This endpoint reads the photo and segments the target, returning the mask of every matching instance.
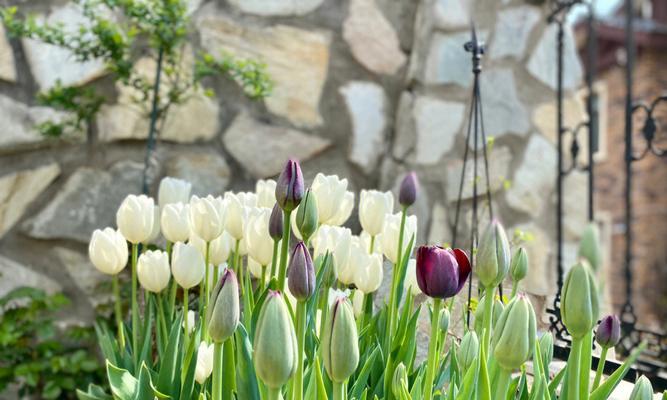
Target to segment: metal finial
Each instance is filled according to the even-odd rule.
[[[471,22],[471,39],[469,42],[465,43],[464,48],[467,52],[471,52],[473,56],[472,60],[473,62],[473,71],[476,75],[481,72],[481,59],[485,51],[485,43],[479,40],[478,41],[475,24]]]

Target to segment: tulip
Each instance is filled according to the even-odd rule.
[[[602,348],[598,367],[593,385],[593,391],[599,385],[606,360],[608,349],[615,346],[619,343],[621,334],[621,326],[620,319],[615,315],[608,315],[602,319],[598,327],[595,337],[596,341]]]
[[[513,370],[518,369],[532,354],[536,333],[536,317],[532,306],[529,300],[525,295],[519,294],[507,306],[501,315],[499,320],[493,332],[493,355],[499,365],[509,373]]]
[[[562,290],[561,305],[561,314],[563,322],[568,330],[573,339],[580,339],[590,332],[597,320],[599,309],[597,288],[589,266],[585,263],[579,262],[572,267],[568,273]]]
[[[239,323],[240,308],[239,307],[239,293],[238,282],[236,276],[232,270],[226,269],[222,276],[212,291],[206,317],[207,318],[208,334],[213,341],[218,343],[223,342],[233,335]]]
[[[179,242],[183,242],[187,241],[190,235],[189,215],[190,213],[188,204],[180,203],[171,203],[164,206],[162,211],[161,220],[162,231],[165,238],[172,243]]]
[[[406,271],[405,286],[411,295],[416,296],[422,293],[417,280],[416,267],[416,259],[409,259],[408,262]]]
[[[180,286],[186,289],[192,288],[200,283],[204,277],[205,269],[204,260],[201,253],[193,245],[177,242],[174,246],[172,254],[172,273],[175,280]]]
[[[517,283],[524,279],[527,274],[528,266],[528,258],[526,250],[522,247],[519,247],[512,257],[510,268],[510,274],[512,281]]]
[[[289,159],[286,164],[278,179],[275,191],[275,197],[277,202],[284,211],[289,212],[293,211],[299,204],[304,194],[304,182],[300,166],[297,160]]]
[[[538,342],[543,365],[544,367],[543,371],[548,371],[548,366],[550,365],[553,358],[553,344],[554,340],[551,332],[547,331],[541,336]]]
[[[362,230],[362,231],[359,235],[359,240],[362,248],[369,252],[376,253],[382,255],[382,251],[381,248],[380,243],[376,238],[371,236],[368,232]]]
[[[303,241],[308,242],[311,236],[314,234],[318,227],[318,208],[316,199],[310,190],[308,190],[298,208],[295,217],[295,224],[297,229],[293,230],[296,232],[298,231]]]
[[[484,233],[480,240],[476,258],[477,262],[476,269],[476,273],[480,281],[485,288],[494,288],[500,284],[507,274],[510,264],[510,250],[508,241],[503,227],[497,220],[493,220]]]
[[[213,371],[214,348],[214,344],[207,344],[206,342],[202,341],[199,346],[197,354],[196,366],[195,371],[195,379],[198,383],[203,385]]]
[[[189,215],[190,227],[193,233],[208,243],[219,237],[223,232],[225,216],[223,200],[219,197],[210,196],[204,197],[193,196],[190,200],[189,207],[190,214]]]
[[[580,242],[580,246],[578,252],[578,256],[583,259],[587,260],[590,265],[593,269],[595,271],[599,270],[602,258],[599,235],[599,229],[595,223],[590,223],[584,231]]]
[[[111,228],[105,228],[103,231],[98,229],[93,232],[89,246],[89,256],[96,269],[105,274],[112,275],[116,275],[124,269],[127,264],[128,256],[128,248],[126,240],[120,232]]]
[[[380,236],[380,239],[382,250],[385,256],[391,263],[396,264],[398,263],[398,244],[400,232],[401,221],[402,217],[400,213],[386,215],[384,230]],[[406,218],[404,230],[404,238],[400,254],[404,255],[412,252],[412,248],[408,248],[411,238],[416,235],[417,227],[417,217],[413,215]]]
[[[160,217],[160,210],[159,206],[154,206],[153,209],[154,216],[153,223],[149,237],[145,239],[142,243],[146,244],[153,243],[158,239],[161,230]]]
[[[167,287],[171,276],[168,256],[166,252],[158,250],[153,251],[149,250],[139,256],[137,267],[137,273],[140,284],[148,291],[158,293]]]
[[[484,305],[486,300],[484,295],[479,300],[478,306],[475,311],[474,329],[480,337],[481,336],[484,328],[484,307],[481,305]],[[496,325],[505,307],[501,300],[497,297],[493,296],[495,297],[493,302],[492,311],[492,325]],[[491,332],[488,334],[491,335]]]
[[[473,331],[468,331],[464,336],[462,340],[459,348],[457,353],[458,359],[462,366],[464,370],[467,370],[474,362],[478,357],[479,355],[479,342],[477,334]]]
[[[354,314],[356,318],[358,318],[363,314],[364,308],[364,300],[365,296],[363,292],[360,290],[355,290],[352,296],[352,301]]]
[[[269,389],[278,390],[291,378],[297,368],[297,348],[296,337],[292,320],[282,296],[279,292],[270,290],[267,295],[260,311],[257,321],[253,346],[254,352],[253,361],[257,375]]]
[[[274,241],[278,241],[282,239],[283,229],[283,214],[280,208],[277,203],[274,203],[269,222],[269,234]]]
[[[248,255],[258,262],[261,266],[266,266],[270,264],[273,256],[273,243],[269,234],[269,228],[271,212],[270,208],[253,208],[248,210],[248,216],[245,231],[245,243]]]
[[[338,226],[343,224],[349,217],[354,205],[354,194],[347,191],[348,183],[347,179],[341,179],[336,175],[325,176],[319,172],[314,179],[312,184],[311,189],[316,200],[319,224]]]
[[[439,326],[442,333],[446,335],[448,332],[450,321],[451,318],[449,310],[447,308],[443,308],[441,311],[440,315]]]
[[[399,399],[407,399],[411,398],[409,393],[408,386],[408,382],[407,373],[405,365],[401,362],[395,369],[392,381],[392,391],[395,397]]]
[[[404,207],[408,207],[412,205],[415,201],[417,196],[418,188],[418,180],[415,172],[409,172],[404,178],[401,184],[399,192],[399,203]]]
[[[354,283],[357,288],[367,295],[378,290],[382,282],[383,274],[382,256],[379,254],[373,254],[363,253],[362,259],[364,259],[364,263],[358,266],[354,271]]]
[[[360,194],[359,209],[359,218],[362,228],[372,236],[382,233],[387,215],[393,213],[393,204],[394,200],[391,192],[382,192],[375,190],[362,190]]]
[[[322,357],[324,365],[328,375],[334,384],[341,384],[348,379],[351,374],[356,370],[359,359],[358,337],[357,330],[352,307],[346,297],[339,297],[333,304],[327,317],[321,341]]]
[[[347,266],[350,255],[353,238],[350,229],[341,227],[329,226],[321,226],[312,241],[314,249],[314,257],[324,256],[329,251],[333,256],[334,267],[337,274]]]
[[[188,333],[192,333],[194,331],[195,325],[195,311],[191,310],[188,310],[186,315],[187,315],[185,319],[183,321],[183,329],[187,328]]]
[[[255,193],[257,200],[257,206],[259,207],[272,208],[276,202],[275,193],[276,185],[276,181],[270,179],[268,180],[257,180],[255,187]]]
[[[465,283],[471,271],[470,263],[467,256],[463,250],[459,249],[446,249],[435,246],[421,246],[417,252],[416,273],[419,286],[422,292],[430,297],[437,298],[448,298],[457,294],[461,289]]]
[[[225,230],[236,240],[240,240],[244,238],[244,233],[248,218],[252,208],[255,208],[257,204],[257,198],[255,194],[250,192],[244,192],[238,193],[226,192],[224,198],[227,207],[226,212]]]
[[[179,203],[188,203],[190,196],[192,185],[187,181],[171,177],[164,177],[160,182],[158,192],[158,202],[161,208],[169,204]]]
[[[288,272],[289,286],[290,291],[295,298],[300,301],[305,301],[314,293],[315,287],[315,273],[312,259],[308,250],[303,242],[299,242],[294,249],[290,260]]]
[[[121,204],[116,215],[116,220],[119,230],[128,241],[134,244],[138,244],[144,242],[150,237],[154,227],[155,207],[153,199],[143,195],[128,195]]]
[[[653,388],[651,383],[647,377],[642,375],[642,376],[638,378],[632,391],[629,400],[653,400]]]

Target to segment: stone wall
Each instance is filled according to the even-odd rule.
[[[265,61],[276,86],[272,96],[260,104],[248,101],[234,84],[215,78],[205,83],[216,91],[216,98],[195,97],[176,110],[162,132],[156,158],[157,178],[167,174],[193,181],[195,194],[251,189],[255,179],[275,176],[288,156],[300,158],[307,180],[320,171],[348,177],[353,190],[374,187],[395,189],[404,170],[417,170],[424,192],[414,209],[420,220],[420,243],[450,243],[472,88],[471,60],[462,47],[469,38],[469,20],[475,16],[478,33],[488,43],[481,84],[486,132],[495,139],[490,156],[490,179],[494,210],[512,234],[515,228],[530,232],[532,240],[526,244],[532,261],[525,288],[539,300],[555,292],[554,254],[555,118],[555,31],[545,24],[545,8],[520,0],[480,1],[456,0],[291,0],[190,1],[193,21],[192,51],[228,52]],[[30,284],[63,291],[75,298],[73,319],[89,319],[100,296],[88,301],[101,279],[88,265],[86,244],[93,229],[114,224],[115,208],[126,194],[139,191],[147,123],[127,100],[127,94],[109,84],[99,63],[74,64],[64,51],[27,40],[10,40],[0,31],[0,230],[0,295],[19,284]],[[97,122],[97,135],[92,146],[79,136],[54,141],[42,138],[33,130],[36,123],[59,113],[35,105],[35,92],[53,85],[58,77],[64,82],[104,86],[118,103],[105,107]],[[585,180],[575,177],[566,199],[568,262],[572,260],[577,236],[585,222]],[[15,2],[21,7],[72,27],[81,19],[75,6],[63,0],[47,2]],[[565,48],[566,88],[571,96],[581,82],[582,73],[571,32],[567,31]],[[575,95],[566,104],[567,120],[580,121],[584,106]],[[462,220],[469,225],[471,191],[466,189]],[[151,68],[151,59],[139,61],[140,68]],[[355,220],[349,226],[360,229]]]

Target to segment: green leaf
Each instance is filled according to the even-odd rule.
[[[589,398],[591,400],[606,400],[626,374],[631,366],[645,349],[647,345],[647,342],[642,342],[630,355],[620,367],[603,383],[595,390],[591,394]]]
[[[247,331],[243,325],[239,325],[235,334],[236,342],[237,358],[236,371],[237,369],[238,399],[260,400],[259,388],[257,379],[252,360],[252,346],[249,339]]]
[[[137,391],[138,383],[137,379],[128,372],[127,370],[116,367],[107,360],[107,371],[108,381],[114,396],[120,400],[135,400],[134,396]]]
[[[180,391],[180,375],[181,371],[180,367],[182,359],[181,343],[182,339],[182,314],[179,313],[171,328],[165,354],[160,363],[160,369],[157,381],[157,388],[173,398],[177,398],[177,396]]]
[[[367,381],[371,371],[371,368],[375,362],[381,354],[381,350],[379,347],[375,347],[371,354],[367,359],[360,371],[355,381],[355,382],[350,391],[352,398],[359,398],[366,387]]]

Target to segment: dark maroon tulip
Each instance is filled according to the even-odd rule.
[[[405,207],[412,205],[415,201],[417,196],[418,188],[418,180],[415,172],[409,172],[404,178],[401,184],[399,194],[399,203]]]
[[[598,327],[596,334],[596,340],[602,347],[607,348],[613,347],[617,345],[620,340],[621,333],[620,320],[616,315],[608,315],[602,319]]]
[[[461,289],[465,283],[471,271],[470,263],[468,257],[464,251],[460,249],[447,249],[437,246],[420,246],[417,251],[416,269],[417,281],[419,286],[423,293],[432,298],[449,298],[457,294]]]
[[[302,301],[306,300],[314,293],[315,287],[315,275],[313,262],[308,250],[303,242],[299,242],[295,247],[292,253],[289,265],[288,274],[288,286],[293,296],[298,300]]]
[[[271,237],[274,241],[282,239],[283,231],[283,214],[281,209],[277,203],[273,207],[270,217],[269,224],[269,233]]]
[[[304,182],[300,166],[297,160],[289,159],[286,164],[278,179],[275,192],[276,199],[280,207],[285,211],[293,211],[299,204],[304,195]]]

